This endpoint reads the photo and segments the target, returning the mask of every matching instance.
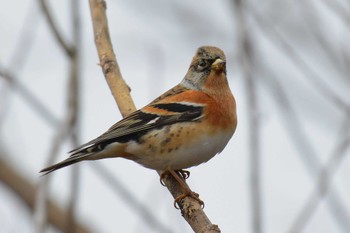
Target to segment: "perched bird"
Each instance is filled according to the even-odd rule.
[[[198,49],[184,78],[179,84],[166,92],[141,109],[134,112],[115,124],[107,131],[100,136],[71,151],[70,157],[63,161],[40,170],[46,174],[69,165],[85,160],[93,160],[116,157],[132,160],[148,168],[159,170],[186,178],[187,173],[181,170],[206,162],[224,149],[230,139],[234,133],[237,125],[236,106],[235,99],[231,92],[226,75],[226,59],[223,51],[218,48],[209,46],[203,46]],[[193,192],[184,188],[184,194],[179,199],[189,195],[193,196]],[[175,177],[183,187],[181,179]]]

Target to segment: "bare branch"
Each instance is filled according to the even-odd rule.
[[[112,184],[112,188],[114,192],[121,193],[127,189],[114,177],[110,175],[105,170],[102,165],[100,168],[93,166],[93,171],[97,173],[103,180],[107,181],[108,184]],[[134,208],[136,214],[140,214],[145,219],[147,224],[151,224],[150,227],[152,227],[152,221],[146,221],[153,218],[151,216],[145,217],[147,208],[146,206],[139,202],[135,203],[129,202],[131,200],[137,200],[133,194],[129,192],[127,195],[120,195],[126,203],[132,207],[135,206],[139,206]],[[58,121],[50,111],[45,106],[41,104],[41,110],[35,110],[40,114],[38,115],[45,120],[51,127],[56,127]],[[39,99],[36,98],[33,93],[26,89],[24,89],[26,94],[22,96],[29,96],[32,98],[22,98],[27,101],[32,108],[37,109],[35,106],[38,105],[35,103],[40,103]],[[157,226],[162,226],[161,222],[154,218],[153,220]],[[12,80],[12,76],[5,75],[5,77],[10,77],[10,80]],[[163,228],[159,227],[159,229],[166,229],[165,225]],[[4,73],[0,71],[0,76]],[[104,170],[106,172],[100,172]],[[33,99],[33,101],[29,100]],[[18,89],[21,90],[23,89]],[[72,136],[73,138],[73,133]],[[163,231],[166,232],[168,231]]]
[[[262,195],[261,188],[261,167],[260,163],[261,158],[260,147],[260,127],[259,112],[257,94],[256,83],[254,79],[254,62],[253,45],[251,41],[251,37],[246,20],[245,11],[246,13],[242,0],[233,0],[234,8],[237,21],[238,34],[238,47],[240,48],[239,55],[241,65],[243,74],[247,96],[247,100],[249,108],[248,112],[249,124],[249,138],[250,160],[250,179],[252,211],[252,220],[253,232],[258,233],[263,232],[261,195]]]
[[[38,191],[35,185],[30,182],[26,177],[18,173],[16,169],[7,164],[2,158],[7,158],[12,156],[6,154],[2,151],[0,151],[0,181],[4,183],[8,187],[23,201],[31,212],[34,212],[35,200]],[[68,215],[67,211],[63,209],[56,203],[52,200],[48,199],[47,209],[48,221],[51,224],[59,230],[65,233],[66,225],[68,221],[67,217]],[[86,226],[81,223],[77,223],[76,226],[75,233],[89,233],[93,232]]]
[[[68,48],[66,43],[63,41],[63,37],[59,32],[56,24],[54,24],[52,16],[48,9],[48,7],[45,0],[40,0],[41,4],[50,26],[56,37],[59,44],[67,54],[70,61],[70,76],[68,86],[67,112],[64,120],[58,130],[52,145],[47,164],[48,165],[52,164],[57,156],[63,141],[65,139],[70,135],[73,142],[74,146],[78,146],[77,124],[78,114],[78,101],[79,91],[78,93],[79,85],[78,81],[79,75],[79,55],[80,33],[79,17],[78,12],[79,12],[77,0],[72,1],[72,15],[73,23],[72,32],[74,40],[74,45]],[[37,233],[44,232],[46,219],[46,197],[48,194],[50,176],[44,176],[39,183],[39,190],[37,198],[35,221],[36,220]],[[74,232],[75,226],[75,218],[74,214],[76,205],[75,202],[78,191],[79,174],[77,170],[72,172],[72,189],[68,214],[67,218],[68,220],[65,232]]]
[[[46,211],[47,207],[46,202],[46,198],[48,195],[48,187],[51,176],[43,176],[39,181],[39,190],[37,194],[36,210],[35,214],[36,228],[37,226],[36,232],[40,233],[45,231],[46,223],[45,225],[46,219]],[[66,118],[58,129],[53,141],[46,164],[48,165],[53,164],[56,159],[57,155],[58,155],[59,149],[64,139],[68,136],[72,129],[71,127],[72,117],[72,112],[68,111]]]
[[[313,180],[316,180],[322,165],[318,158],[315,150],[303,127],[300,119],[293,108],[289,99],[274,72],[267,70],[264,66],[260,65],[258,71],[263,78],[263,83],[270,89],[268,91],[279,106],[280,112],[282,115],[281,119],[284,124],[289,135],[299,153],[298,153],[304,165],[306,170]],[[349,216],[348,212],[343,204],[343,199],[339,194],[335,186],[333,189],[329,190],[326,202],[332,214],[331,215],[340,228],[345,233],[350,226]]]
[[[125,202],[129,203],[130,207],[134,209],[136,213],[140,215],[146,224],[156,231],[162,233],[169,233],[174,232],[166,226],[159,222],[157,218],[153,216],[153,214],[147,209],[145,205],[139,201],[137,199],[122,183],[105,168],[98,163],[91,163],[94,170],[111,188],[122,197]]]
[[[54,163],[58,154],[60,146],[64,140],[76,130],[77,115],[78,109],[78,90],[78,58],[76,52],[76,48],[71,55],[71,72],[68,86],[69,92],[67,108],[67,112],[65,117],[54,138],[52,146],[50,150],[49,156],[46,164],[49,165]],[[37,232],[44,232],[45,228],[46,204],[46,197],[48,192],[50,176],[45,176],[40,179],[39,186],[39,190],[37,198],[36,224],[37,228]],[[71,228],[72,224],[69,224],[67,228]],[[69,217],[73,217],[72,216],[69,211]],[[77,140],[74,141],[77,147]],[[72,223],[71,219],[69,223]]]
[[[65,52],[67,54],[65,55],[71,56],[73,49],[67,42],[63,37],[62,32],[61,34],[56,23],[55,22],[49,9],[49,7],[46,1],[48,0],[39,0],[39,2],[45,16],[46,17],[49,24],[49,27],[52,31],[57,41],[61,46]]]
[[[297,53],[289,42],[282,36],[280,32],[275,29],[274,26],[269,23],[266,18],[262,17],[256,10],[255,7],[251,4],[246,6],[247,7],[256,23],[265,34],[274,44],[278,45],[278,48],[285,52],[285,54],[288,54],[288,58],[300,69],[304,72],[309,81],[327,100],[332,102],[342,110],[348,112],[350,111],[350,107],[348,103],[343,100],[338,94],[327,85],[316,71],[309,66],[301,56]]]
[[[113,49],[110,39],[108,26],[107,19],[105,12],[106,5],[105,1],[101,0],[92,1],[90,0],[90,6],[94,32],[96,48],[97,48],[98,54],[100,61],[100,65],[102,68],[104,75],[109,86],[113,96],[118,106],[121,113],[124,117],[135,111],[136,108],[131,98],[130,94],[130,90],[122,77]]]
[[[35,38],[39,23],[39,19],[40,15],[38,13],[39,10],[36,4],[29,4],[27,12],[24,20],[22,26],[21,30],[20,35],[16,37],[17,42],[13,52],[6,67],[13,71],[16,71],[16,74],[18,74],[18,71],[22,69],[28,59],[30,51],[35,41]]]
[[[23,100],[30,104],[32,108],[44,118],[47,123],[53,126],[57,126],[58,124],[58,120],[45,106],[39,99],[35,97],[35,95],[28,90],[24,85],[19,82],[17,78],[8,71],[4,69],[0,66],[0,76],[4,78],[10,85],[13,88],[22,96]]]
[[[79,70],[80,62],[80,56],[81,29],[80,25],[79,4],[79,0],[71,0],[72,28],[73,40],[74,46],[71,54],[70,61],[71,65],[70,70],[70,76],[68,88],[69,97],[68,102],[69,108],[73,115],[71,125],[73,129],[71,136],[71,140],[74,148],[78,147],[80,143],[79,140],[78,126],[79,110],[79,89],[80,85],[79,80],[80,74]],[[81,180],[79,165],[72,170],[71,177],[71,185],[70,192],[68,213],[69,217],[69,221],[67,229],[67,232],[70,233],[74,232],[76,227],[76,216],[75,218],[76,207],[78,203],[78,196],[80,180]]]
[[[293,223],[289,232],[291,233],[300,232],[304,229],[307,223],[315,212],[317,207],[318,207],[320,202],[327,194],[331,186],[333,177],[342,160],[350,146],[350,134],[343,137],[343,138],[335,148],[329,160],[324,168],[321,172],[314,192],[310,196],[307,200],[303,208]],[[349,131],[350,127],[349,122],[350,117],[347,117],[346,127]]]
[[[136,108],[131,98],[129,89],[122,77],[113,50],[109,35],[107,19],[105,12],[106,8],[106,3],[102,0],[90,0],[90,6],[96,45],[102,69],[108,84],[121,112],[124,117],[136,110]],[[181,206],[183,216],[195,232],[207,233],[212,232],[220,232],[218,226],[212,224],[207,217],[198,202],[188,197],[183,199]],[[176,197],[182,193],[178,183],[170,176],[164,181],[173,196]]]
[[[337,1],[327,0],[323,0],[320,2],[322,2],[342,20],[344,24],[349,26],[350,22],[350,18],[349,14],[346,9],[347,8],[342,7]]]
[[[321,30],[314,26],[320,24],[321,20],[320,15],[318,11],[314,10],[318,2],[306,1],[300,1],[297,5],[301,11],[304,11],[303,15],[305,18],[304,22],[307,26],[309,30],[308,31],[311,35],[313,40],[318,44],[318,49],[323,53],[324,57],[332,67],[335,72],[337,72],[340,77],[347,77],[349,67],[343,64],[342,59],[342,54],[334,47],[340,44],[336,43],[331,44],[327,38],[326,31]],[[344,49],[340,49],[341,52],[347,52],[347,48],[342,48]]]

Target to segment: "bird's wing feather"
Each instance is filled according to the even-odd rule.
[[[72,156],[82,153],[86,153],[97,152],[103,150],[105,146],[113,142],[118,142],[123,143],[132,140],[137,141],[145,134],[149,131],[179,122],[190,122],[197,121],[202,117],[205,105],[192,105],[188,103],[171,102],[167,103],[161,102],[161,103],[153,101],[151,104],[144,108],[133,113],[115,124],[105,133],[91,141],[70,152]],[[163,95],[165,99],[175,93],[167,94],[169,91]]]

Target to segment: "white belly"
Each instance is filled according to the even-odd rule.
[[[155,149],[147,149],[150,147],[148,146],[141,145],[135,142],[131,143],[126,149],[127,152],[136,156],[138,158],[134,161],[146,167],[157,170],[168,170],[166,169],[178,170],[187,168],[198,165],[202,163],[206,162],[216,155],[222,151],[232,136],[233,132],[226,132],[219,135],[213,136],[203,135],[193,143],[188,143],[192,146],[186,146],[186,143],[182,142],[179,144],[182,144],[175,149],[169,150],[169,146],[160,153],[160,146]],[[174,138],[173,144],[176,144],[177,140],[181,141],[184,139],[178,138],[179,139]]]

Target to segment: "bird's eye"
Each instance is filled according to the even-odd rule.
[[[204,70],[206,67],[207,69],[208,63],[206,60],[202,60],[198,63],[197,68],[199,70]]]

